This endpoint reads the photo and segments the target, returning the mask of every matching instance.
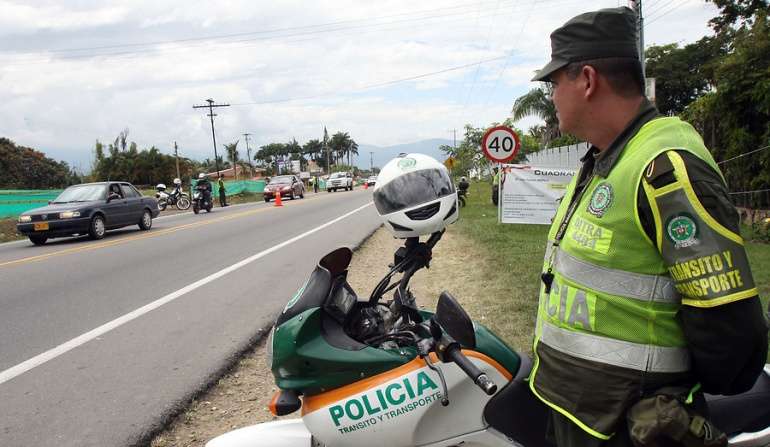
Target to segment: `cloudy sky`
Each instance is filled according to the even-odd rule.
[[[94,140],[111,141],[124,128],[130,129],[129,139],[137,142],[140,148],[155,146],[170,154],[176,140],[183,155],[199,159],[213,156],[209,119],[202,110],[191,108],[209,98],[232,106],[215,111],[218,144],[236,141],[251,132],[252,148],[271,142],[320,138],[325,125],[330,131],[345,130],[359,143],[384,146],[434,138],[452,138],[452,128],[460,132],[465,122],[480,126],[507,118],[514,99],[537,85],[529,82],[533,72],[549,59],[549,32],[573,16],[587,10],[628,4],[626,0],[395,0],[367,1],[141,0],[131,1],[61,0],[0,1],[0,135],[88,171]],[[703,0],[645,0],[645,44],[690,43],[709,33],[707,22],[717,11]],[[519,124],[526,128],[535,121],[527,120]]]

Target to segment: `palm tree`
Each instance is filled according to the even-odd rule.
[[[359,155],[358,150],[359,147],[357,143],[352,139],[350,139],[350,143],[348,147],[348,165],[352,167],[351,158],[351,153],[354,155],[358,156]]]
[[[512,111],[513,120],[516,121],[527,116],[536,116],[542,119],[545,123],[542,129],[538,129],[538,132],[541,136],[541,142],[544,148],[552,140],[561,136],[559,129],[557,116],[555,107],[552,100],[552,90],[549,86],[544,89],[540,88],[532,89],[526,94],[516,99],[513,106]]]
[[[344,160],[344,154],[349,151],[352,140],[347,132],[336,132],[331,138],[328,144],[334,154],[337,160],[342,159]]]
[[[228,158],[233,169],[233,173],[235,178],[237,179],[237,166],[239,158],[239,154],[237,150],[237,145],[239,141],[237,139],[235,142],[228,144],[224,144],[225,150]]]

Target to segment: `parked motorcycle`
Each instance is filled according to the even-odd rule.
[[[211,194],[208,190],[203,187],[199,188],[196,187],[196,189],[193,195],[193,199],[192,203],[193,211],[196,214],[205,209],[207,212],[211,212],[213,206],[213,202],[211,198]]]
[[[466,203],[466,201],[467,189],[459,189],[458,187],[457,191],[458,201],[460,205],[460,207],[465,207]]]
[[[435,313],[419,310],[407,283],[415,272],[430,264],[432,249],[443,233],[439,231],[424,242],[412,237],[396,252],[393,266],[366,300],[360,300],[345,279],[352,252],[343,247],[324,256],[303,287],[290,300],[278,318],[268,341],[268,357],[279,391],[270,404],[271,411],[280,417],[301,410],[302,418],[269,422],[235,430],[209,441],[207,447],[433,446],[497,446],[548,447],[544,437],[548,409],[531,393],[527,381],[533,361],[513,351],[491,331],[471,319],[457,301],[447,292],[441,293]],[[752,390],[737,396],[708,396],[712,422],[730,436],[729,446],[766,446],[770,441],[770,369],[768,365]],[[382,302],[383,295],[395,289],[392,301]],[[399,281],[389,284],[395,274],[403,273]]]
[[[180,179],[175,179],[174,189],[169,193],[166,192],[166,184],[161,183],[156,186],[156,197],[158,204],[158,210],[163,211],[169,206],[174,206],[181,210],[187,210],[192,205],[189,196],[181,190],[181,181],[177,182]]]

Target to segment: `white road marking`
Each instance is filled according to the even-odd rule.
[[[308,231],[249,257],[180,289],[98,327],[92,330],[10,368],[0,372],[0,385],[67,352],[131,321],[198,288],[280,249],[321,230],[371,205],[372,201],[369,203]]]

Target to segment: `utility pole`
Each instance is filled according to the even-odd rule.
[[[213,112],[213,108],[218,107],[227,107],[231,105],[227,104],[215,104],[213,99],[207,99],[206,101],[209,105],[194,105],[193,107],[194,109],[203,108],[208,108],[210,113],[206,116],[210,116],[215,159],[215,163],[217,174],[217,179],[219,176],[219,162],[218,158],[214,127],[214,116],[218,116]]]
[[[644,39],[644,21],[642,11],[642,0],[629,0],[629,8],[633,9],[637,13],[638,21],[637,25],[638,37],[638,48],[642,71],[643,78],[646,78],[645,71],[645,62]]]
[[[328,144],[327,143],[328,135],[325,125],[324,127],[324,133],[323,142],[324,148],[326,152],[327,170],[327,174],[328,176],[331,172],[330,163],[330,157]]]
[[[453,148],[457,149],[456,148],[456,129],[450,129],[449,132],[452,132],[453,136]]]
[[[249,161],[250,171],[250,175],[252,179],[254,176],[254,170],[250,153],[249,138],[251,134],[249,133],[244,133],[247,149],[247,156]]]
[[[176,162],[176,168],[177,178],[181,178],[180,173],[179,163],[178,150],[177,142],[175,140],[174,145],[175,154]]]
[[[374,152],[370,151],[370,170],[371,174],[369,175],[374,175],[373,168],[373,153]]]

